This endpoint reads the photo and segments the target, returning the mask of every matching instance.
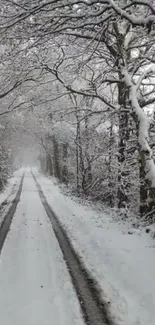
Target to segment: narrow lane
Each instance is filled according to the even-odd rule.
[[[0,258],[0,322],[4,325],[73,325],[83,325],[83,321],[80,313],[80,309],[76,295],[73,289],[71,281],[60,248],[38,194],[35,183],[31,175],[27,172],[25,175],[21,200],[14,216],[10,231],[5,241]]]
[[[53,228],[53,229],[63,253],[64,259],[68,268],[69,273],[70,273],[75,290],[76,290],[82,313],[85,324],[90,325],[110,325],[114,324],[111,317],[109,310],[109,306],[106,301],[102,298],[100,293],[100,289],[97,283],[96,279],[94,279],[89,271],[85,266],[77,252],[75,250],[65,230],[62,226],[59,220],[59,216],[56,216],[52,208],[48,203],[39,183],[33,173],[32,174],[34,179],[43,205],[45,209]]]

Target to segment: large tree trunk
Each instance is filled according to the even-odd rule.
[[[128,121],[129,116],[127,112],[125,112],[126,106],[126,102],[128,94],[127,88],[125,84],[123,82],[118,84],[118,101],[120,106],[120,110],[122,110],[119,115],[119,133],[118,154],[118,166],[118,189],[117,196],[118,204],[118,208],[123,208],[125,207],[128,200],[126,193],[127,187],[127,183],[123,180],[128,177],[127,172],[123,171],[126,158],[125,154],[126,152],[127,141],[129,140]],[[120,80],[122,79],[122,75],[120,75]]]
[[[109,139],[108,154],[108,181],[109,191],[108,198],[110,206],[113,207],[114,203],[114,197],[113,190],[114,192],[113,184],[114,186],[113,182],[113,178],[112,165],[111,167],[112,163],[112,157],[113,141],[113,124],[111,120],[111,122],[109,135]]]
[[[125,163],[126,157],[126,155],[125,157],[126,151],[127,143],[129,139],[129,135],[128,124],[129,115],[126,109],[127,109],[126,105],[128,101],[129,96],[129,92],[128,88],[123,80],[123,76],[120,65],[120,62],[122,62],[124,58],[124,44],[125,34],[124,34],[119,30],[119,26],[117,22],[114,22],[113,26],[114,28],[115,34],[117,41],[117,56],[115,59],[115,63],[117,67],[118,71],[118,77],[120,81],[117,85],[118,85],[118,102],[120,107],[119,118],[119,132],[118,155],[118,187],[117,196],[118,208],[125,208],[128,201],[128,198],[126,192],[128,185],[126,179],[127,181],[127,172],[123,171]],[[128,56],[130,55],[128,52]]]
[[[138,87],[136,86],[134,82],[133,84],[132,77],[129,73],[126,67],[122,68],[125,82],[130,92],[130,97],[129,97],[131,105],[131,107],[134,113],[133,117],[136,124],[137,125],[138,123],[137,133],[139,149],[139,153],[141,166],[141,173],[144,178],[149,190],[148,192],[147,190],[147,201],[149,205],[149,210],[153,209],[153,213],[154,213],[155,201],[155,165],[151,148],[149,142],[149,122],[148,118],[146,114],[141,107],[139,103],[137,92]],[[141,192],[142,197],[141,200],[146,200],[146,189],[143,191],[142,189]]]

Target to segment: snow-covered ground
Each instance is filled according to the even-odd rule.
[[[110,302],[109,306],[112,314],[116,322],[120,325],[155,325],[155,320],[155,241],[146,233],[139,231],[129,230],[128,226],[124,223],[117,223],[110,215],[100,212],[78,203],[70,197],[66,196],[62,193],[57,185],[52,179],[42,176],[35,171],[35,174],[49,203],[68,233],[74,247],[78,251],[86,266],[97,280],[103,291],[104,298]]]
[[[1,194],[0,192],[0,204],[2,204],[5,200],[10,198],[10,195],[12,195],[13,187],[14,187],[20,183],[20,180],[23,173],[23,169],[16,171],[13,176],[14,177],[12,177],[8,180],[8,184],[7,185],[2,192]]]
[[[9,179],[7,184],[3,191],[0,194],[0,207],[1,205],[0,214],[0,226],[2,222],[4,218],[4,217],[9,209],[12,202],[16,195],[21,179],[22,176],[24,172],[25,171],[21,168],[20,170],[15,171],[13,176]],[[5,202],[6,204],[3,203]]]
[[[80,313],[79,304],[69,275],[60,248],[38,194],[35,183],[30,173],[26,172],[24,180],[23,189],[11,227],[3,247],[0,258],[0,323],[4,325],[62,325],[83,325],[83,320]]]

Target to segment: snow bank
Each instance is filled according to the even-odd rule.
[[[19,169],[21,170],[17,170],[14,174],[13,177],[12,177],[8,180],[8,184],[7,185],[4,189],[3,192],[0,193],[0,206],[2,205],[0,212],[0,226],[2,222],[4,218],[4,217],[9,209],[10,207],[11,202],[12,202],[16,195],[21,178],[23,174],[23,169]],[[6,205],[4,205],[5,209],[2,209],[4,201],[5,203],[6,201]]]

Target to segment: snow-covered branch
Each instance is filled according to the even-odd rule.
[[[143,72],[139,78],[136,84],[136,90],[137,92],[143,80],[144,79],[145,79],[147,75],[154,73],[155,73],[155,65],[153,65],[147,69],[145,69],[147,70]]]

